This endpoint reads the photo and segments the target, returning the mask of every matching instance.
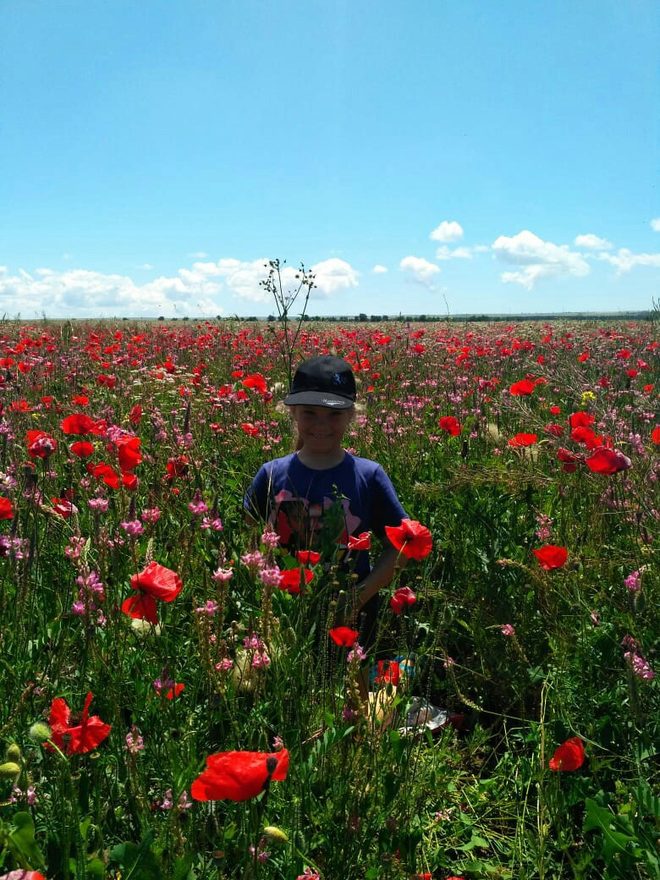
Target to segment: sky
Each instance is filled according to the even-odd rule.
[[[285,293],[301,263],[316,275],[309,315],[504,314],[651,309],[660,298],[660,6],[656,0],[497,0],[378,0],[57,0],[0,0],[0,313],[12,318],[264,316],[276,309],[261,285],[269,259],[285,260]]]

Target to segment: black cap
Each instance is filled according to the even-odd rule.
[[[283,402],[287,405],[310,405],[323,406],[335,409],[347,409],[353,406],[356,399],[356,388],[354,376],[350,366],[345,360],[333,356],[325,355],[311,358],[300,364],[295,373],[290,392]]]

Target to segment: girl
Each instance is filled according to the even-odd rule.
[[[343,449],[343,438],[355,413],[356,385],[350,365],[342,359],[332,356],[318,356],[305,361],[297,368],[290,391],[283,403],[289,407],[297,432],[296,452],[262,464],[243,500],[246,511],[255,520],[268,521],[279,535],[281,545],[292,552],[339,545],[351,551],[357,576],[356,611],[360,614],[361,644],[368,646],[374,637],[378,607],[377,592],[391,582],[399,555],[384,535],[385,525],[398,526],[407,515],[400,503],[390,479],[377,462],[354,456]],[[371,569],[367,550],[350,547],[363,532],[373,532],[384,541],[384,550]]]

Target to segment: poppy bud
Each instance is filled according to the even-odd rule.
[[[30,739],[37,743],[42,743],[51,738],[52,734],[50,727],[44,722],[36,722],[30,727],[28,735],[29,735]]]
[[[21,767],[16,763],[11,761],[0,764],[0,777],[17,777],[21,772]]]
[[[21,759],[21,751],[19,746],[15,743],[11,743],[8,747],[6,751],[6,757],[8,761],[12,761],[17,762]]]
[[[289,843],[289,838],[285,831],[276,826],[266,826],[263,830],[264,835],[273,842],[278,843]]]

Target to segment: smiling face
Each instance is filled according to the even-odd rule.
[[[343,437],[352,419],[354,412],[353,408],[337,410],[328,407],[299,405],[289,407],[297,429],[299,440],[306,451],[313,455],[319,455],[332,456],[341,450]]]

